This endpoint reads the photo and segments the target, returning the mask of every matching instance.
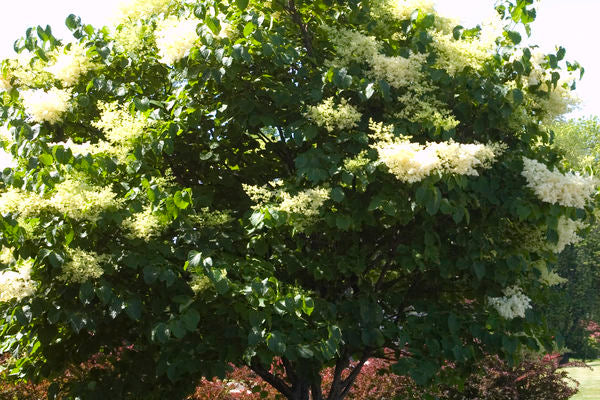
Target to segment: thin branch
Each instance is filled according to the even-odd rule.
[[[303,43],[308,55],[312,57],[313,56],[312,37],[307,25],[303,20],[302,16],[296,7],[294,0],[288,0],[287,5],[285,8],[290,14],[294,22],[300,27]]]
[[[255,373],[289,399],[293,394],[291,388],[280,378],[269,372],[263,367],[256,362],[252,362],[250,367]]]
[[[378,279],[374,287],[375,292],[380,290],[384,280],[385,276],[389,270],[389,263],[386,263],[382,270]]]

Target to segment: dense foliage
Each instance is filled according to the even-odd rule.
[[[393,367],[422,385],[438,376],[441,367],[452,361],[455,374],[488,351],[513,361],[522,347],[552,346],[539,305],[547,296],[548,286],[562,281],[551,269],[557,252],[577,239],[576,232],[590,216],[596,190],[596,179],[560,170],[561,158],[551,144],[549,124],[576,103],[570,92],[579,65],[564,62],[565,49],[547,55],[519,45],[520,34],[507,28],[519,22],[527,30],[535,15],[531,0],[501,2],[497,21],[468,30],[437,14],[428,1],[361,1],[135,0],[111,28],[96,29],[69,15],[66,22],[76,41],[66,44],[54,38],[49,27],[32,29],[15,46],[17,58],[1,62],[3,144],[15,160],[1,175],[0,351],[12,352],[11,376],[51,379],[50,397],[66,392],[84,399],[181,399],[193,391],[198,377],[224,376],[230,364],[245,365],[289,399],[345,399],[366,362],[387,348],[406,355]],[[109,367],[63,383],[62,373],[100,353],[108,356],[121,352]],[[320,370],[334,368],[330,391],[322,392]],[[276,356],[282,361],[280,374],[268,369]]]

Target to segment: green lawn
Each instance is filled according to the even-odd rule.
[[[600,400],[600,360],[594,360],[596,361],[586,363],[593,369],[575,367],[569,368],[565,368],[571,377],[577,380],[580,384],[579,389],[579,393],[572,397],[570,400]]]

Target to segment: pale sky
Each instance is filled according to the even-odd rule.
[[[592,115],[600,115],[600,95],[596,89],[600,89],[600,59],[597,40],[600,36],[600,24],[597,19],[600,14],[600,0],[542,0],[538,6],[538,17],[533,27],[533,36],[529,42],[539,44],[544,51],[553,50],[555,45],[561,45],[567,49],[567,59],[580,62],[586,69],[584,79],[578,83],[578,93],[583,101],[581,110],[574,112],[573,116]],[[122,0],[23,0],[17,1],[2,0],[2,13],[4,17],[0,26],[0,58],[10,57],[12,53],[12,45],[15,39],[22,35],[27,27],[39,25],[51,25],[55,36],[66,39],[70,38],[69,33],[64,24],[64,20],[71,13],[81,16],[83,22],[98,26],[108,24],[116,6]],[[474,26],[493,13],[494,0],[436,0],[437,8],[440,14],[457,18],[466,26]]]

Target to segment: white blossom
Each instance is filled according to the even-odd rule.
[[[35,283],[31,279],[31,270],[33,266],[33,259],[28,259],[26,260],[19,260],[17,263],[17,271],[11,270],[7,270],[0,272],[0,303],[12,300],[19,300],[33,294],[35,290]]]
[[[488,297],[488,303],[497,310],[498,313],[504,318],[509,320],[518,317],[524,318],[526,310],[531,308],[531,299],[522,292],[522,289],[517,286],[512,286],[503,290],[505,297]]]
[[[40,89],[29,90],[21,93],[26,113],[36,122],[48,122],[52,124],[62,121],[63,115],[70,107],[71,92],[68,90],[61,90],[54,87],[47,91]]]
[[[558,235],[558,242],[551,246],[553,251],[556,253],[562,252],[567,245],[574,244],[582,240],[577,234],[577,230],[585,228],[586,224],[580,221],[576,221],[571,219],[564,216],[561,216],[558,221],[558,225],[557,229]]]
[[[171,16],[158,24],[155,34],[156,44],[158,48],[159,52],[160,61],[165,64],[172,65],[179,60],[186,56],[189,51],[194,45],[198,37],[196,31],[196,27],[200,21],[196,19],[179,20],[175,17]]]
[[[563,174],[556,170],[551,171],[543,164],[535,160],[530,159],[523,157],[524,166],[522,174],[527,180],[527,187],[533,190],[535,194],[541,201],[551,203],[556,203],[563,206],[582,208],[588,204],[596,193],[596,188],[599,182],[596,178],[589,176],[583,176],[576,172],[569,172]]]
[[[476,176],[478,172],[476,168],[489,168],[494,160],[503,150],[504,146],[500,144],[460,144],[451,140],[446,142],[421,144],[410,142],[406,139],[389,143],[380,143],[374,145],[379,154],[379,158],[400,181],[411,183],[417,182],[435,173],[445,173]]]
[[[325,100],[317,106],[309,106],[305,116],[316,123],[318,125],[327,129],[327,131],[331,132],[337,129],[340,130],[350,129],[356,127],[362,116],[358,110],[348,103],[346,99],[342,98],[339,105],[335,105],[333,96]]]
[[[72,86],[78,82],[79,78],[91,69],[92,65],[86,54],[86,50],[81,44],[72,44],[69,50],[59,52],[53,64],[45,69],[62,82],[66,86]]]
[[[67,249],[68,257],[71,259],[65,263],[62,268],[62,274],[59,278],[60,280],[65,281],[79,283],[83,283],[91,279],[96,279],[103,275],[104,271],[100,264],[110,260],[110,256],[106,255],[99,255],[94,252],[90,252],[77,248],[76,249]]]

